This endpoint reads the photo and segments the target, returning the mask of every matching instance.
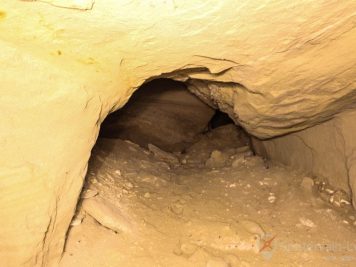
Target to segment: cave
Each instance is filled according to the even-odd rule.
[[[89,163],[88,172],[77,208],[68,232],[66,245],[61,262],[61,266],[99,266],[104,262],[114,266],[225,266],[240,266],[246,264],[257,266],[266,263],[279,264],[279,260],[273,260],[274,246],[284,250],[286,259],[300,262],[303,240],[307,237],[309,246],[316,245],[304,259],[316,261],[320,257],[327,257],[338,238],[347,239],[350,233],[342,227],[332,236],[335,225],[329,222],[331,216],[340,216],[344,223],[352,224],[353,211],[350,207],[350,199],[346,192],[332,186],[322,179],[280,164],[267,158],[261,153],[255,154],[258,147],[257,139],[248,133],[225,113],[204,102],[187,88],[192,81],[183,82],[165,78],[158,78],[147,81],[134,92],[125,106],[107,116],[101,125],[100,132]],[[275,238],[282,234],[288,234],[282,246]],[[330,236],[319,244],[320,235],[324,231]],[[340,251],[344,261],[352,261],[352,256],[347,257]],[[320,209],[326,209],[325,213],[320,213]]]
[[[354,266],[356,261],[356,109],[355,3],[348,1],[287,2],[283,1],[207,1],[42,0],[2,0],[0,7],[1,88],[0,171],[0,266],[13,267],[125,266]]]

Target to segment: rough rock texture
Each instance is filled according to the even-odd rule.
[[[108,113],[123,106],[135,89],[148,79],[162,76],[182,80],[202,80],[204,85],[195,90],[226,111],[250,132],[260,137],[270,137],[299,130],[325,120],[344,109],[356,99],[355,87],[356,57],[354,46],[356,41],[354,1],[234,1],[199,1],[183,0],[167,1],[97,0],[89,11],[56,7],[47,3],[69,8],[79,1],[61,0],[43,2],[2,0],[0,7],[1,118],[0,140],[2,151],[0,158],[0,237],[1,241],[0,266],[52,266],[57,264],[63,249],[65,235],[76,205],[86,171],[87,162],[101,123]],[[219,97],[219,90],[226,92]]]
[[[338,115],[333,119],[329,121],[302,131],[266,141],[261,141],[255,140],[255,145],[258,152],[268,157],[269,159],[274,160],[310,173],[324,179],[335,188],[341,189],[348,193],[353,193],[353,204],[356,209],[356,141],[355,137],[356,129],[356,111],[350,111]]]
[[[353,266],[356,259],[353,246],[356,236],[356,219],[348,204],[335,209],[320,199],[313,179],[287,168],[272,163],[268,170],[260,157],[251,155],[248,147],[240,147],[236,139],[238,132],[231,129],[220,135],[220,128],[216,128],[185,153],[177,156],[182,163],[173,168],[168,167],[177,155],[164,152],[171,157],[162,157],[135,144],[117,139],[99,138],[92,154],[85,186],[83,206],[77,210],[78,216],[74,221],[76,226],[71,228],[68,235],[65,252],[59,266],[64,267],[98,266],[113,267],[122,266],[133,267],[148,266],[190,267],[317,266]],[[219,156],[214,158],[215,166],[205,167],[206,151],[216,151],[219,143]],[[299,244],[305,244],[312,248],[303,254]],[[341,202],[340,196],[334,195],[338,200],[333,203]],[[340,248],[331,251],[335,243]],[[227,158],[222,165],[221,158]],[[322,249],[321,244],[326,247],[331,249]],[[216,263],[215,259],[220,259],[220,264]],[[199,160],[192,163],[191,158]]]

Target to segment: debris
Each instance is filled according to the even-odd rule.
[[[148,148],[150,152],[151,151],[155,157],[163,161],[167,161],[167,162],[172,164],[175,165],[179,165],[179,161],[177,157],[174,154],[164,151],[156,146],[152,144],[148,144]]]
[[[236,156],[235,157],[235,158],[232,163],[231,166],[235,168],[238,167],[239,167],[245,163],[246,163],[246,160],[244,156],[242,155],[238,155]]]
[[[94,230],[94,241],[97,233],[113,237],[111,242],[122,242],[122,255],[133,262],[138,250],[158,251],[162,248],[162,255],[169,257],[173,253],[180,256],[178,265],[185,266],[185,260],[196,266],[214,267],[239,266],[250,266],[243,259],[247,259],[253,265],[261,265],[259,259],[250,261],[253,257],[250,253],[245,257],[241,251],[251,251],[259,254],[264,262],[277,245],[274,238],[281,233],[285,242],[294,242],[300,233],[304,232],[308,242],[318,242],[316,235],[312,235],[313,230],[320,232],[330,229],[330,223],[338,226],[338,233],[329,233],[324,242],[331,240],[340,233],[342,237],[352,236],[349,227],[356,227],[355,216],[348,213],[339,216],[335,208],[318,201],[312,207],[302,191],[313,192],[320,185],[327,200],[342,205],[349,203],[343,192],[339,192],[325,183],[316,183],[312,177],[302,176],[282,167],[275,166],[269,171],[264,170],[262,157],[245,157],[249,147],[234,148],[232,152],[222,147],[201,147],[201,154],[177,153],[168,153],[152,145],[149,150],[131,144],[127,142],[107,140],[108,153],[103,156],[105,164],[94,157],[95,172],[89,168],[86,188],[90,190],[83,190],[82,214],[88,217],[74,217],[70,225],[74,226],[81,225],[71,233],[77,235],[79,231]],[[188,162],[188,166],[181,166],[169,170],[167,166],[179,159],[183,165]],[[103,230],[102,226],[125,235],[116,236],[112,232]],[[224,168],[212,169],[204,167],[205,163],[211,166],[223,166]],[[155,265],[149,255],[147,266]],[[112,243],[101,242],[104,249]],[[231,260],[232,255],[236,255],[235,261]],[[90,246],[96,242],[85,242]],[[147,231],[149,227],[153,227],[153,231]],[[98,183],[93,186],[93,179]],[[263,229],[259,222],[264,222]],[[99,194],[90,191],[98,190]],[[129,145],[136,149],[128,149]],[[238,167],[231,169],[230,165]],[[301,229],[295,229],[296,224]],[[177,248],[172,247],[178,243]]]
[[[336,190],[334,194],[332,194],[329,200],[330,203],[337,207],[341,207],[343,205],[350,205],[351,203],[348,195],[345,191],[341,190]]]
[[[325,192],[329,194],[332,194],[336,191],[330,188],[325,188]]]
[[[123,194],[128,194],[130,192],[128,190],[124,189],[122,191]]]
[[[83,217],[82,215],[75,215],[77,216],[73,217],[72,222],[71,220],[70,226],[74,226],[72,227],[80,225],[82,223]]]
[[[307,192],[310,192],[311,194],[314,184],[314,180],[312,178],[308,177],[304,177],[302,180],[301,185],[300,183],[301,188]]]
[[[268,185],[270,184],[266,181],[260,181],[258,182],[260,186],[263,186]]]
[[[83,209],[86,213],[92,217],[99,223],[103,226],[117,233],[120,232],[131,232],[132,221],[125,217],[122,212],[117,205],[113,204],[106,200],[100,197],[92,198],[84,200],[82,204]]]
[[[82,192],[81,197],[82,199],[86,199],[91,198],[97,195],[98,195],[98,191],[94,189],[86,189],[86,190]]]
[[[133,188],[133,184],[131,182],[127,182],[124,184],[127,189],[132,189]]]
[[[211,154],[209,159],[206,161],[205,165],[208,167],[213,168],[217,168],[224,167],[226,163],[227,159],[228,161],[228,156],[220,151],[218,150],[213,150]]]
[[[316,225],[309,219],[305,218],[301,217],[303,218],[299,218],[300,223],[305,226],[312,228],[314,228]]]
[[[272,193],[271,192],[269,198],[268,196],[268,201],[271,203],[275,203],[276,199],[276,196]]]
[[[172,204],[171,204],[169,208],[170,208],[170,209],[174,214],[179,215],[183,213],[184,207],[181,203],[177,202]]]

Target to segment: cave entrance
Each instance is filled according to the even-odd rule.
[[[112,266],[128,266],[127,262],[135,259],[133,266],[154,266],[154,258],[149,259],[150,264],[144,264],[134,256],[142,245],[148,250],[150,239],[160,238],[152,232],[174,233],[175,229],[186,228],[185,222],[189,221],[188,217],[194,221],[192,230],[202,222],[201,216],[228,216],[219,212],[229,208],[226,203],[222,207],[212,204],[204,205],[206,201],[220,201],[217,195],[205,196],[206,185],[215,184],[211,191],[223,193],[219,188],[224,182],[224,177],[231,167],[237,168],[248,157],[254,158],[249,146],[249,138],[242,128],[235,125],[228,115],[207,105],[188,90],[185,83],[167,79],[155,79],[144,84],[135,92],[124,107],[108,116],[101,126],[100,133],[89,163],[88,173],[76,214],[71,224],[63,262],[69,267],[72,263],[70,255],[75,255],[81,264],[100,265],[97,258],[88,255],[97,254],[96,250],[113,252],[112,248],[117,248],[121,251],[113,261]],[[167,246],[176,251],[172,260],[186,254],[185,248],[175,244],[179,235],[168,241]],[[209,223],[201,228],[207,233],[225,225]],[[161,250],[168,254],[167,247],[159,248],[160,241],[154,244],[157,254]],[[141,244],[135,244],[135,238],[145,236]],[[128,243],[119,241],[124,236],[130,239]],[[179,266],[190,266],[178,260]],[[189,202],[199,201],[190,207]],[[101,260],[109,256],[99,255]],[[171,262],[168,266],[176,266]],[[132,258],[124,256],[130,254]]]
[[[188,91],[184,83],[166,79],[157,79],[146,83],[137,90],[125,107],[109,115],[102,125],[98,140],[92,152],[86,180],[76,214],[72,221],[61,266],[259,266],[264,266],[267,258],[269,265],[283,266],[292,261],[302,265],[304,261],[320,263],[321,258],[329,256],[327,250],[313,250],[301,260],[300,253],[290,253],[278,250],[284,257],[270,257],[275,242],[281,241],[287,244],[303,245],[306,239],[311,244],[319,244],[322,233],[328,233],[327,243],[332,244],[337,238],[351,236],[347,229],[340,227],[335,232],[328,216],[333,213],[314,194],[313,180],[294,171],[277,165],[267,166],[264,159],[254,154],[250,147],[250,137],[225,114],[210,107]],[[338,218],[334,213],[332,218]]]
[[[174,152],[182,151],[194,142],[203,133],[223,125],[229,124],[233,124],[233,122],[226,113],[213,109],[187,90],[185,83],[169,79],[161,79],[153,80],[142,85],[132,96],[128,103],[121,109],[109,115],[103,123],[101,129],[99,137],[108,138],[118,138],[124,140],[129,140],[144,147],[150,144],[157,146],[167,151]]]

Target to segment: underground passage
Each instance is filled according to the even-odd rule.
[[[347,266],[356,266],[356,63],[355,1],[314,1],[152,0],[138,1],[110,0],[0,0],[0,105],[1,109],[0,146],[0,267],[113,267],[158,266],[162,267]]]
[[[334,242],[352,241],[348,227],[354,217],[347,192],[332,187],[320,179],[270,161],[262,155],[256,155],[251,136],[240,126],[235,124],[228,115],[206,104],[188,90],[184,83],[168,79],[157,79],[146,83],[137,90],[123,108],[109,115],[102,125],[98,140],[93,150],[86,179],[77,210],[71,224],[61,266],[99,266],[104,263],[108,266],[259,266],[265,263],[287,266],[291,260],[301,266],[310,261],[321,262],[332,252],[347,260],[352,260],[352,246],[346,257],[344,251],[333,251]]]

